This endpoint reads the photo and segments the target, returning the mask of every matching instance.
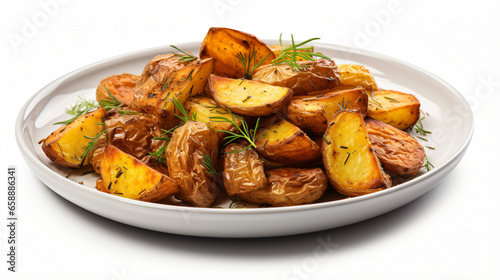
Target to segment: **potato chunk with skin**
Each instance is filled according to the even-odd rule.
[[[323,160],[324,166],[330,181],[337,191],[348,196],[357,196],[371,193],[385,189],[391,186],[391,178],[384,172],[368,138],[368,133],[361,114],[353,111],[344,110],[337,113],[332,119],[324,136],[324,140],[322,148]]]
[[[50,160],[60,165],[67,167],[77,168],[88,165],[89,157],[82,158],[85,153],[87,145],[92,141],[91,137],[94,137],[104,129],[103,123],[106,111],[102,106],[100,108],[85,115],[81,116],[72,122],[60,128],[53,132],[46,138],[42,140],[43,142],[41,148]]]
[[[370,98],[368,106],[368,111],[367,116],[371,118],[379,120],[391,125],[401,130],[405,130],[413,126],[420,118],[420,101],[413,95],[397,91],[389,90],[379,90],[373,92],[373,98],[375,101]]]
[[[228,109],[219,105],[214,100],[209,97],[200,95],[189,98],[185,101],[183,105],[188,115],[189,116],[193,116],[195,120],[204,122],[212,129],[216,132],[219,139],[219,144],[223,144],[226,133],[217,131],[222,130],[233,132],[238,129],[228,122],[216,122],[212,121],[212,117],[224,117],[228,119],[232,120],[231,116]],[[238,127],[241,123],[241,122],[237,115],[234,119]]]
[[[153,202],[157,201],[174,194],[178,192],[178,187],[175,181],[163,174],[149,167],[134,157],[124,152],[112,145],[107,145],[104,151],[101,161],[101,169],[102,183],[98,181],[97,186],[100,191],[104,185],[108,192],[115,195],[132,199]]]
[[[321,90],[334,87],[342,84],[340,75],[333,60],[325,59],[321,58],[313,61],[299,61],[298,64],[304,66],[306,70],[295,71],[287,64],[271,65],[263,65],[257,68],[252,76],[252,80],[263,82],[271,85],[290,88],[296,96],[297,95],[306,94],[307,92]]]
[[[310,131],[316,135],[323,135],[328,125],[328,121],[339,111],[343,109],[358,110],[364,116],[366,115],[368,106],[368,96],[365,89],[361,87],[338,91],[334,89],[330,89],[316,92],[315,96],[297,96],[292,99],[287,106],[287,119],[305,131]]]
[[[155,115],[158,119],[161,128],[169,129],[180,123],[179,120],[175,115],[180,113],[174,104],[173,100],[176,99],[182,104],[188,97],[203,93],[207,82],[208,76],[213,72],[214,60],[210,58],[189,65],[178,70],[164,77],[163,80],[157,80],[152,76],[146,80],[143,84],[136,89],[132,106],[138,108],[144,112]]]
[[[296,165],[313,161],[321,156],[321,150],[319,146],[304,133],[301,129],[282,118],[275,115],[268,118],[260,125],[256,135],[256,149],[258,153],[270,161],[284,164],[289,166],[292,165]]]
[[[224,162],[223,180],[226,191],[229,196],[238,195],[265,188],[267,185],[267,180],[265,174],[263,163],[253,148],[244,149],[248,146],[246,145],[235,143],[230,143],[224,150],[224,154],[223,158]]]
[[[250,60],[249,69],[254,68],[254,61],[257,63],[264,59],[263,64],[271,63],[275,56],[272,50],[262,41],[253,35],[240,31],[228,28],[212,27],[207,33],[202,43],[200,50],[200,58],[215,58],[215,74],[226,77],[236,78],[240,78],[244,77],[245,71],[244,67],[237,56],[241,55],[250,58],[255,51],[254,59]]]
[[[289,88],[274,86],[250,80],[242,80],[222,77],[214,75],[211,75],[208,80],[207,89],[217,103],[228,108],[233,112],[240,114],[251,116],[263,116],[272,114],[277,112],[288,103],[293,94]]]
[[[288,206],[312,203],[322,197],[326,190],[328,185],[328,178],[321,168],[308,169],[290,168],[280,168],[267,171],[269,175],[267,178],[268,182],[268,186],[263,189],[243,194],[239,194],[241,198],[252,203],[261,204],[265,203],[274,206]]]
[[[179,192],[176,197],[195,206],[208,207],[213,203],[216,197],[216,185],[214,175],[207,172],[207,167],[203,164],[204,154],[210,157],[214,166],[217,166],[218,139],[215,133],[205,123],[197,121],[189,121],[173,132],[171,139],[165,150],[167,160],[167,164],[170,177],[176,181],[180,188]]]
[[[188,65],[199,62],[198,61],[192,62],[188,62],[180,61],[181,56],[171,53],[169,54],[163,54],[155,56],[154,58],[150,60],[143,70],[140,77],[137,82],[137,86],[139,87],[149,79],[152,79],[156,81],[163,81],[167,77],[173,73]]]
[[[124,74],[115,75],[104,78],[99,84],[96,90],[96,99],[99,103],[99,101],[104,98],[108,99],[112,99],[109,95],[110,92],[117,100],[123,103],[124,105],[129,106],[133,99],[134,94],[134,90],[137,81],[140,77],[136,75],[126,73],[122,73]]]
[[[407,133],[396,128],[381,121],[368,118],[366,118],[365,123],[372,146],[375,153],[387,172],[400,176],[406,177],[411,176],[415,176],[423,165],[425,160],[425,151],[421,144]]]
[[[341,64],[337,66],[340,73],[343,85],[356,86],[361,86],[369,90],[374,90],[374,91],[378,90],[377,84],[372,74],[369,72],[368,68],[362,65],[350,64]]]

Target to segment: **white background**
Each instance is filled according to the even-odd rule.
[[[500,185],[498,181],[499,125],[494,112],[498,112],[500,85],[499,51],[500,7],[493,1],[281,1],[220,0],[167,2],[163,1],[110,1],[43,0],[39,1],[2,1],[0,5],[1,31],[1,120],[2,128],[0,180],[0,216],[5,222],[0,222],[0,279],[194,279],[199,278],[224,279],[462,279],[500,279]],[[119,224],[87,212],[60,198],[36,178],[21,157],[14,136],[15,119],[22,105],[43,86],[68,72],[100,60],[138,50],[181,42],[201,40],[210,26],[223,26],[243,30],[264,39],[272,39],[292,33],[298,41],[321,36],[321,42],[354,46],[392,56],[428,70],[451,84],[469,100],[475,116],[475,131],[469,150],[458,167],[433,190],[410,204],[382,216],[346,227],[296,236],[261,239],[230,240],[188,237],[153,232]],[[18,273],[7,272],[6,191],[6,172],[8,164],[17,166],[19,179],[18,240]],[[319,239],[335,244],[331,250],[323,250],[320,258],[314,254],[320,244]]]

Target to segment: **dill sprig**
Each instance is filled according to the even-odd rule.
[[[245,121],[240,117],[238,117],[241,123],[241,128],[236,122],[236,120],[230,109],[227,109],[231,117],[231,119],[224,117],[220,116],[216,116],[210,117],[210,120],[217,122],[228,122],[238,129],[239,133],[235,133],[230,131],[224,130],[217,130],[217,132],[223,132],[229,134],[223,139],[226,140],[225,145],[226,145],[236,140],[240,139],[244,139],[250,143],[248,146],[241,150],[235,151],[229,153],[237,153],[245,150],[251,147],[257,148],[255,142],[256,133],[260,120],[260,116],[257,120],[254,129],[250,129],[246,121]]]
[[[196,119],[196,113],[191,114],[191,116],[189,116],[179,99],[175,98],[171,101],[173,102],[175,107],[177,108],[182,115],[182,116],[175,113],[174,114],[176,117],[180,119],[182,123],[185,123],[191,120],[195,121]]]
[[[156,158],[160,164],[164,164],[164,163],[166,160],[166,156],[165,151],[167,147],[167,144],[162,145],[157,151],[153,153],[149,152],[149,154]]]
[[[297,63],[300,58],[307,61],[313,61],[315,57],[319,57],[327,59],[331,59],[328,56],[318,53],[311,52],[311,47],[301,47],[310,42],[315,40],[319,40],[321,38],[312,38],[297,44],[295,44],[293,33],[291,36],[292,44],[288,46],[285,46],[282,41],[282,34],[280,34],[279,41],[281,48],[280,54],[277,58],[272,61],[273,65],[277,65],[283,63],[287,64],[295,71],[302,71],[306,69],[306,67]]]
[[[203,158],[201,161],[203,165],[207,168],[206,172],[210,174],[217,175],[217,171],[212,161],[213,151],[212,151],[210,156],[206,155],[208,154],[203,154]]]
[[[107,133],[107,130],[105,129],[103,130],[94,136],[93,137],[85,136],[84,134],[84,137],[88,139],[93,139],[85,146],[85,150],[81,158],[80,168],[81,167],[82,167],[84,162],[86,158],[93,149],[97,141],[100,137],[102,134]]]
[[[256,68],[260,66],[272,53],[270,53],[261,60],[257,62],[256,60],[257,58],[257,52],[253,46],[251,46],[248,54],[244,54],[240,51],[236,56],[241,64],[243,65],[244,73],[244,78],[247,79],[251,80],[254,72]]]
[[[198,57],[194,56],[191,54],[183,50],[182,50],[176,46],[172,45],[169,46],[177,50],[183,54],[175,54],[175,55],[180,57],[179,61],[186,62],[190,62],[198,59]]]

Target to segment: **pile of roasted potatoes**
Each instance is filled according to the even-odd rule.
[[[211,207],[220,195],[263,206],[286,206],[308,204],[318,201],[329,191],[348,197],[360,196],[389,188],[393,185],[391,177],[410,179],[417,176],[426,159],[424,147],[407,133],[420,119],[420,102],[413,94],[380,89],[370,71],[363,65],[348,64],[336,65],[334,60],[321,53],[314,52],[313,39],[291,44],[268,45],[253,35],[228,28],[210,28],[201,45],[199,57],[173,46],[174,53],[158,55],[148,62],[140,75],[124,73],[104,78],[97,86],[95,102],[82,99],[66,111],[74,116],[40,142],[43,152],[56,164],[75,169],[90,169],[101,176],[96,183],[97,190],[114,195],[143,201],[164,203],[172,199],[196,207]]]

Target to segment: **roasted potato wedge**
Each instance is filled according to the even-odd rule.
[[[361,87],[355,87],[357,88],[337,91],[329,89],[321,91],[316,91],[314,96],[297,96],[292,99],[287,106],[287,117],[289,121],[306,131],[310,131],[316,135],[323,135],[327,128],[329,120],[339,111],[343,109],[358,110],[364,116],[366,115],[368,106],[368,96],[365,89]]]
[[[174,194],[178,192],[178,187],[175,181],[163,174],[151,168],[134,157],[124,152],[112,145],[107,145],[101,159],[101,169],[102,183],[98,182],[98,189],[102,189],[103,184],[109,193],[119,196],[142,201],[155,202]]]
[[[361,86],[365,88],[370,91],[372,90],[376,91],[378,88],[377,84],[373,76],[368,69],[368,68],[362,65],[350,64],[341,64],[337,66],[340,73],[342,82],[343,85],[354,86]]]
[[[109,93],[115,97],[119,101],[123,103],[124,105],[129,106],[133,99],[134,93],[134,89],[138,80],[140,77],[136,75],[126,73],[110,76],[101,80],[97,87],[96,92],[96,99],[99,103],[103,98],[107,99],[111,99]]]
[[[261,204],[269,204],[273,206],[288,206],[312,203],[322,197],[326,190],[328,185],[328,178],[321,168],[308,169],[290,168],[280,168],[267,171],[269,175],[267,178],[268,184],[266,188],[247,193],[239,194],[242,199],[252,203]]]
[[[252,78],[250,77],[245,77],[245,69],[243,64],[239,59],[246,56],[248,62],[247,69],[252,69],[255,64],[265,59],[261,64],[267,64],[271,63],[275,56],[272,50],[262,41],[253,35],[233,29],[225,28],[211,27],[207,33],[202,43],[200,51],[200,58],[215,58],[215,74],[221,76],[235,78]]]
[[[214,60],[209,58],[181,68],[160,80],[156,80],[152,76],[136,89],[133,102],[133,107],[137,107],[147,113],[155,115],[158,119],[161,128],[170,129],[179,123],[179,119],[174,116],[180,113],[173,103],[175,98],[182,104],[188,97],[203,93],[207,82],[208,76],[213,72]]]
[[[104,128],[103,124],[106,111],[103,107],[101,107],[94,111],[80,117],[68,124],[52,132],[47,138],[43,139],[41,148],[49,159],[58,164],[63,166],[75,168],[88,165],[89,159],[88,154],[93,151],[87,150],[87,145],[94,139],[90,139],[101,132]]]
[[[276,57],[277,57],[281,54],[282,46],[278,44],[273,44],[275,45],[269,45],[269,48],[272,50]],[[306,52],[304,51],[310,52],[314,52],[314,46],[310,45],[312,46],[302,46],[301,49],[297,49],[297,52]],[[297,61],[307,61],[302,57],[298,56],[297,59]],[[285,48],[288,46],[284,46]],[[291,50],[290,51],[291,53]]]
[[[167,161],[169,176],[176,181],[180,189],[176,197],[184,201],[200,207],[208,207],[212,204],[216,197],[216,189],[215,176],[207,172],[207,168],[203,163],[204,155],[210,157],[214,167],[217,166],[218,143],[218,139],[215,133],[205,123],[197,121],[189,121],[173,132],[171,139],[165,150]]]
[[[229,196],[238,195],[249,192],[262,189],[267,187],[267,181],[262,160],[260,158],[253,148],[244,149],[248,146],[246,145],[235,143],[231,143],[225,147],[223,159],[224,163],[223,180],[226,191]]]
[[[214,75],[210,75],[207,86],[207,91],[210,93],[217,103],[228,108],[233,112],[240,114],[251,116],[266,116],[278,112],[282,107],[286,105],[291,98],[293,94],[289,88],[269,85],[264,83],[244,79],[242,80],[223,77]]]
[[[290,166],[301,164],[313,161],[321,156],[321,148],[303,132],[300,128],[280,117],[275,115],[268,118],[260,125],[256,135],[256,139],[255,143],[257,147],[256,149],[258,153],[270,161],[284,164]]]
[[[380,121],[369,118],[365,118],[365,123],[372,146],[375,153],[384,167],[384,170],[392,174],[405,177],[415,176],[423,165],[425,160],[425,150],[416,140],[407,133],[399,129]]]
[[[137,86],[140,86],[145,83],[147,79],[152,79],[156,81],[162,81],[173,73],[190,64],[193,64],[193,62],[189,62],[181,61],[181,56],[172,53],[168,54],[158,55],[149,61],[143,70],[140,77],[137,82]]]
[[[391,179],[384,171],[371,145],[362,115],[358,112],[346,110],[342,110],[333,117],[325,133],[322,148],[324,166],[330,181],[337,191],[348,196],[357,196],[371,193],[391,187]]]
[[[306,69],[299,71],[294,70],[287,64],[274,65],[270,64],[261,66],[256,69],[252,76],[252,80],[261,82],[276,86],[285,87],[289,88],[293,91],[294,95],[301,95],[311,91],[321,90],[334,87],[342,84],[341,77],[333,60],[325,59],[322,58],[314,61],[300,61],[297,63]]]
[[[185,101],[183,105],[188,115],[192,117],[194,120],[201,121],[207,124],[212,130],[216,132],[219,139],[219,144],[223,144],[226,133],[224,132],[217,132],[220,130],[235,132],[237,128],[228,122],[216,122],[211,119],[214,117],[224,117],[231,120],[232,118],[230,113],[228,109],[219,105],[212,98],[205,96],[195,96],[189,98]],[[234,120],[238,127],[241,123],[239,116],[235,116]]]
[[[413,126],[420,118],[420,101],[413,95],[397,91],[389,90],[379,90],[372,93],[374,99],[370,98],[368,106],[368,111],[367,116],[371,118],[379,120],[391,125],[401,130],[405,130]]]

